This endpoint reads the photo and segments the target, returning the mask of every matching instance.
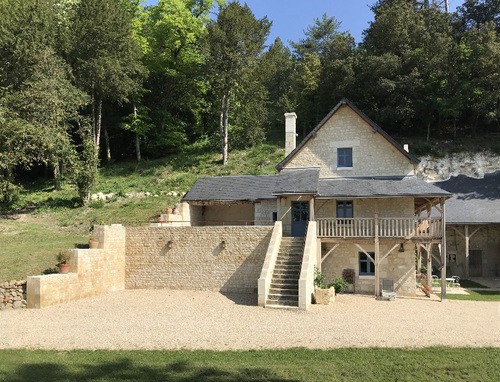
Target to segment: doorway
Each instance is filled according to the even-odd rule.
[[[309,219],[309,201],[293,201],[291,205],[292,221],[292,237],[304,237]]]

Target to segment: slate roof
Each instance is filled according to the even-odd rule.
[[[319,168],[304,168],[302,169],[291,169],[283,170],[279,175],[257,176],[234,176],[206,177],[198,179],[189,192],[184,196],[183,201],[250,201],[270,199],[275,199],[277,195],[296,194],[311,194],[319,198],[350,197],[348,198],[393,197],[415,196],[422,197],[436,197],[451,196],[451,194],[418,178],[337,178],[319,179]]]
[[[451,196],[448,192],[443,190],[416,177],[409,178],[338,178],[320,179],[318,183],[319,184],[317,198],[350,197],[355,198],[370,197],[402,197],[406,196],[421,197],[436,197]]]
[[[483,179],[472,178],[462,175],[450,178],[449,180],[435,183],[437,186],[455,194],[453,197],[446,202],[446,220],[448,224],[477,224],[500,223],[500,171],[485,175]]]
[[[276,195],[293,194],[316,194],[318,190],[318,184],[320,169],[318,168],[296,168],[292,169],[284,169],[279,173],[276,187],[273,193]]]
[[[205,177],[198,179],[188,193],[184,196],[183,201],[252,201],[262,199],[275,199],[273,192],[276,186],[278,175],[270,175],[268,176],[233,176]]]
[[[315,137],[319,129],[321,129],[326,122],[335,114],[340,107],[347,105],[355,112],[371,127],[373,131],[379,133],[390,143],[413,163],[417,165],[421,161],[415,156],[408,152],[386,132],[363,112],[355,106],[352,102],[345,98],[337,104],[315,128],[310,132],[294,150],[279,163],[275,166],[279,170],[283,169],[284,165],[290,161],[311,138]]]

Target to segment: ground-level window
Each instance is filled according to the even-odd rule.
[[[353,218],[353,202],[352,200],[350,201],[337,201],[337,209],[336,214],[337,212],[337,218]]]
[[[374,275],[375,273],[375,265],[370,259],[364,252],[360,252],[358,253],[359,261],[359,275]],[[375,253],[373,252],[366,252],[374,259],[375,257]]]
[[[352,155],[352,148],[348,147],[350,148],[338,148],[337,151],[337,168],[352,168],[353,164]]]

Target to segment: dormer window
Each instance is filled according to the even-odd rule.
[[[352,157],[352,147],[348,147],[350,148],[338,148],[337,151],[337,169],[352,169],[353,162]]]

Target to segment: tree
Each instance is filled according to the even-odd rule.
[[[209,13],[216,3],[221,3],[215,0],[160,0],[157,5],[149,7],[143,17],[143,32],[147,45],[144,61],[150,72],[146,85],[147,90],[144,99],[150,111],[151,118],[156,127],[148,132],[149,142],[146,149],[164,152],[170,152],[180,149],[184,143],[198,135],[201,129],[201,114],[205,107],[204,96],[207,89],[206,80],[203,75],[204,58],[202,53],[201,42],[206,33],[206,24],[210,17]]]
[[[340,99],[347,96],[351,87],[354,72],[353,67],[356,48],[354,38],[348,33],[340,31],[341,23],[333,17],[323,14],[321,18],[315,19],[313,25],[308,27],[305,33],[305,37],[297,43],[292,43],[297,63],[295,82],[298,92],[296,96],[298,100],[298,111],[301,116],[299,123],[303,128],[303,134],[307,134]]]
[[[227,5],[221,7],[216,21],[209,23],[207,30],[209,81],[217,96],[219,116],[220,143],[222,155],[222,161],[225,166],[228,162],[229,119],[232,100],[236,101],[238,95],[245,94],[245,89],[242,82],[247,72],[257,64],[259,57],[263,52],[265,40],[269,33],[271,24],[265,16],[262,20],[256,19],[248,5],[241,5],[236,2],[232,2]]]
[[[136,93],[141,85],[140,79],[144,70],[140,60],[140,48],[133,37],[132,28],[133,15],[122,0],[85,0],[78,4],[71,23],[72,42],[68,57],[71,61],[80,86],[91,96],[94,145],[98,148],[100,144],[103,108],[103,101],[124,102],[128,100],[131,95]],[[107,126],[104,125],[106,159],[110,160],[111,156]]]

